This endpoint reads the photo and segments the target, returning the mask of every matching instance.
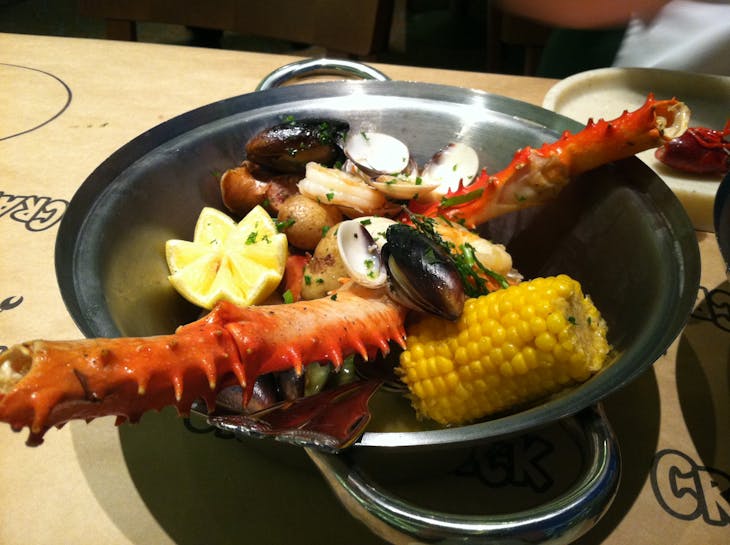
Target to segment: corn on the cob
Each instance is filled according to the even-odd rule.
[[[401,355],[398,373],[409,388],[413,406],[419,415],[430,418],[442,424],[461,424],[515,408],[557,392],[570,384],[584,381],[603,366],[610,348],[606,338],[607,325],[588,296],[584,296],[579,282],[565,275],[538,278],[467,301],[462,315],[455,323],[429,316],[408,330],[407,348]]]

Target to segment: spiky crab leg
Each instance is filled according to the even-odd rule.
[[[227,385],[240,384],[250,392],[258,375],[304,365],[316,361],[330,361],[338,367],[347,355],[355,353],[370,359],[379,352],[388,353],[390,340],[405,345],[404,325],[405,310],[390,299],[384,291],[348,286],[332,297],[290,304],[242,308],[223,302],[202,319],[179,328],[175,334],[144,338],[89,339],[73,341],[32,341],[14,346],[0,355],[0,419],[17,431],[30,427],[29,445],[39,445],[47,429],[77,419],[89,420],[101,416],[117,415],[117,422],[138,420],[144,412],[174,406],[185,415],[196,399],[203,398],[211,411],[215,407],[216,394]]]
[[[651,93],[642,107],[632,112],[625,112],[614,121],[590,120],[584,129],[574,134],[567,131],[556,141],[535,149],[527,147],[518,151],[509,165],[498,173],[489,176],[484,170],[473,183],[446,196],[441,202],[427,203],[413,201],[408,205],[412,211],[433,217],[443,216],[472,228],[502,214],[549,201],[574,177],[604,164],[631,156],[647,149],[657,147],[685,132],[689,122],[689,109],[685,104],[675,99],[657,101]]]

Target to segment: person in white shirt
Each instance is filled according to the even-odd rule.
[[[525,17],[556,27],[570,29],[587,29],[626,28],[612,62],[613,66],[663,68],[730,76],[730,0],[614,0],[606,2],[597,2],[582,0],[555,0],[545,1],[523,0],[500,0],[500,5],[505,12]]]

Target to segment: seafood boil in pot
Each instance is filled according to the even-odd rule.
[[[220,187],[226,211],[203,209],[194,240],[167,243],[171,282],[181,294],[211,312],[171,334],[157,337],[25,342],[0,354],[0,419],[16,430],[29,427],[28,445],[39,444],[47,430],[68,421],[116,414],[118,421],[137,421],[144,412],[173,404],[183,415],[201,398],[212,412],[219,394],[230,387],[241,388],[247,409],[264,407],[281,396],[296,397],[357,374],[347,370],[354,364],[364,369],[380,354],[400,352],[395,371],[419,415],[444,425],[458,425],[516,409],[591,377],[610,359],[606,325],[578,282],[564,275],[542,279],[522,279],[505,249],[478,236],[470,229],[503,214],[549,201],[574,177],[602,165],[666,143],[686,130],[689,110],[678,100],[656,100],[650,95],[643,107],[612,121],[600,120],[537,149],[523,147],[504,170],[490,175],[473,160],[477,153],[461,143],[445,143],[424,166],[415,163],[406,144],[378,131],[349,126],[344,120],[288,120],[253,137],[246,146],[244,161],[221,176]]]

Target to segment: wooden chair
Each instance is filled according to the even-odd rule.
[[[505,59],[505,47],[515,47],[521,50],[523,56],[522,75],[536,75],[542,52],[554,28],[530,20],[503,12],[496,6],[494,2],[490,2],[488,13],[487,36],[487,53],[488,71],[493,72],[506,72]]]
[[[355,2],[344,2],[340,0],[315,0],[304,2],[293,0],[215,0],[204,2],[193,0],[118,0],[111,2],[104,0],[78,0],[78,12],[84,16],[106,19],[106,35],[108,39],[137,40],[136,23],[143,22],[176,24],[188,27],[234,32],[323,47],[329,53],[363,57],[375,54],[387,48],[395,0],[359,0]]]

